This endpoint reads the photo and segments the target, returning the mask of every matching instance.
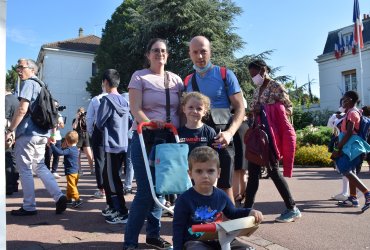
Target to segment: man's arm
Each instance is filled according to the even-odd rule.
[[[94,123],[95,117],[94,101],[96,101],[96,97],[94,97],[90,102],[87,109],[86,120],[86,125],[87,131],[90,136],[92,136]]]
[[[245,109],[243,101],[243,97],[241,92],[240,92],[228,97],[234,110],[234,113],[232,121],[228,129],[218,134],[215,139],[216,139],[214,144],[212,145],[216,147],[217,147],[220,143],[222,147],[226,147],[230,142],[234,135],[236,133],[240,126],[244,118],[245,114]]]

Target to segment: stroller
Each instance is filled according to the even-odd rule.
[[[180,194],[184,192],[192,186],[190,178],[187,172],[188,168],[188,161],[187,161],[189,149],[187,144],[180,144],[177,129],[170,123],[165,123],[165,128],[170,129],[174,136],[177,143],[171,143],[157,144],[155,147],[155,158],[154,162],[155,172],[155,178],[153,178],[145,145],[143,134],[143,127],[157,128],[157,124],[150,122],[143,122],[138,125],[137,130],[139,137],[141,147],[149,183],[152,196],[156,204],[171,214],[174,214],[173,208],[166,207],[158,198],[157,195],[175,194]]]

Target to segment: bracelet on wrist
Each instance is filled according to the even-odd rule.
[[[55,137],[55,134],[50,134],[50,137]]]
[[[143,122],[150,122],[150,120],[148,119],[144,119]]]

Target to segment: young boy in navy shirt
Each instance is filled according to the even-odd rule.
[[[214,222],[224,215],[230,219],[235,219],[245,217],[250,215],[255,217],[256,223],[260,223],[263,217],[261,212],[247,208],[236,208],[226,194],[226,193],[214,186],[216,181],[220,174],[219,158],[217,152],[213,149],[207,146],[201,146],[193,149],[189,157],[189,174],[194,182],[194,186],[185,192],[177,199],[174,212],[173,229],[173,246],[175,250],[186,249],[205,249],[209,248],[216,249],[220,249],[220,245],[218,241],[200,241],[198,240],[202,233],[194,233],[191,229],[192,225]]]
[[[62,144],[62,150],[55,146],[55,141],[50,141],[51,148],[54,153],[60,156],[64,155],[64,163],[65,173],[67,181],[67,191],[66,195],[67,197],[68,203],[72,204],[72,208],[77,208],[82,204],[77,187],[79,176],[78,172],[79,168],[78,160],[79,156],[79,151],[76,145],[79,139],[77,131],[71,131],[66,134],[64,142]],[[74,200],[72,203],[72,199]]]

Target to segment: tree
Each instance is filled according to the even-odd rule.
[[[16,88],[18,79],[18,75],[16,71],[16,67],[17,66],[13,65],[10,70],[7,71],[6,76],[6,83],[7,87],[8,87],[13,90]]]
[[[188,41],[195,35],[205,35],[212,43],[212,61],[216,64],[234,68],[235,62],[234,52],[244,46],[241,37],[235,33],[232,23],[236,15],[241,14],[241,9],[230,0],[125,0],[116,10],[104,28],[100,46],[97,51],[95,59],[99,72],[87,85],[87,91],[94,95],[101,93],[101,79],[103,71],[108,68],[114,68],[118,70],[121,76],[121,82],[120,91],[126,90],[133,72],[143,67],[145,47],[150,38],[159,37],[167,40],[170,48],[167,69],[176,73],[183,77],[192,71],[191,64],[188,54]]]
[[[249,102],[254,90],[247,66],[251,60],[258,58],[267,59],[273,51],[269,50],[256,55],[247,55],[240,58],[235,58],[234,53],[243,47],[244,43],[239,35],[234,32],[233,21],[243,11],[230,0],[125,0],[112,15],[111,19],[107,21],[95,59],[99,73],[88,82],[86,90],[93,96],[101,93],[101,78],[104,70],[110,68],[118,69],[121,77],[120,91],[126,91],[133,72],[142,68],[145,60],[145,46],[151,38],[159,37],[167,40],[169,45],[169,59],[165,69],[179,74],[183,78],[193,70],[191,61],[188,54],[188,40],[197,35],[204,35],[212,42],[212,60],[214,64],[225,66],[234,71]],[[274,78],[282,82],[289,81],[289,76],[279,76]],[[273,68],[271,73],[274,77],[280,68]]]

